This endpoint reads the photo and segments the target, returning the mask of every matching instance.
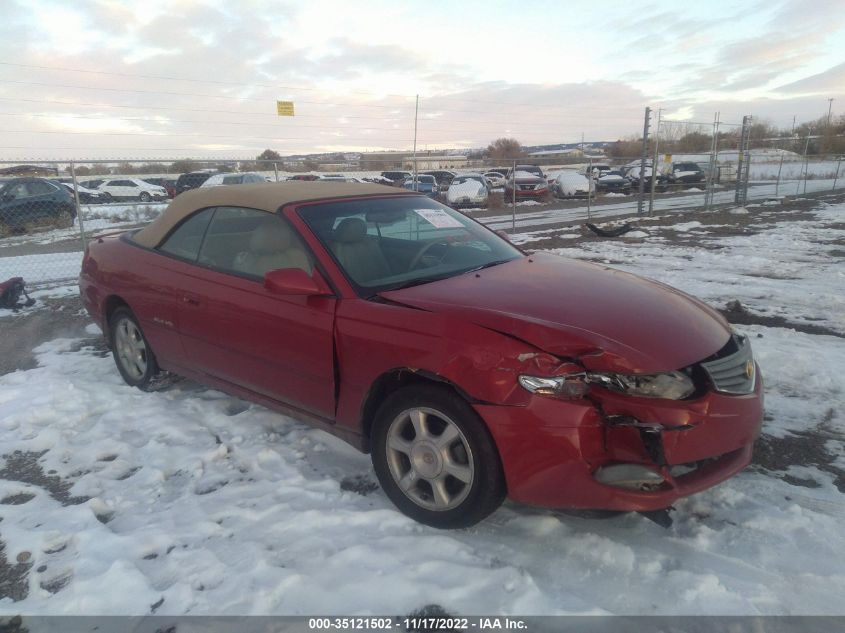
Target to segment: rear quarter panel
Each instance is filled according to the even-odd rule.
[[[108,333],[108,319],[107,308],[113,300],[117,300],[128,305],[138,320],[160,366],[166,369],[175,368],[184,364],[185,358],[181,342],[178,336],[178,327],[175,292],[169,280],[173,273],[167,268],[172,259],[134,244],[127,235],[98,238],[91,242],[84,258],[80,279],[80,291],[85,307],[104,332]]]

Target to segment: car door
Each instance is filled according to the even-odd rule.
[[[190,366],[218,379],[328,419],[333,419],[335,410],[334,344],[333,334],[336,299],[332,297],[285,296],[268,291],[263,284],[263,274],[269,270],[291,266],[287,255],[295,249],[305,257],[298,266],[311,270],[306,248],[289,223],[278,215],[250,209],[222,207],[216,209],[204,237],[197,263],[185,277],[177,308],[181,340]],[[291,239],[286,243],[267,235],[284,231]]]

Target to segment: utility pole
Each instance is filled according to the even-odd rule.
[[[827,126],[829,130],[831,123],[832,102],[834,98],[828,98],[829,106],[827,121]]]
[[[417,182],[417,160],[416,156],[417,138],[418,116],[419,99],[419,95],[417,93],[416,97],[415,108],[414,131],[413,151],[414,173],[414,190],[417,190],[418,187]]]
[[[651,110],[650,106],[645,108],[643,135],[642,150],[639,175],[638,180],[639,184],[638,199],[638,215],[642,215],[644,206],[644,195],[645,173],[645,168],[648,157],[648,139]],[[652,171],[655,171],[653,166]]]
[[[662,108],[659,108],[656,130],[654,137],[655,140],[652,164],[652,177],[650,183],[649,208],[648,211],[649,215],[653,215],[654,201],[654,197],[657,175],[658,154],[659,146],[659,138],[662,115]]]
[[[713,135],[708,173],[706,182],[705,203],[705,210],[709,210],[712,206],[713,198],[714,175],[717,168],[718,136],[720,120],[720,112],[714,114]]]
[[[750,164],[749,145],[751,121],[752,117],[749,114],[743,117],[738,154],[735,195],[735,203],[739,205],[744,205],[747,198],[748,174]]]

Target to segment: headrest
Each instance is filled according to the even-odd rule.
[[[284,252],[288,248],[293,240],[292,231],[283,221],[274,217],[263,220],[252,232],[249,245],[250,251],[257,254]]]
[[[343,220],[334,231],[334,239],[342,243],[348,243],[362,241],[366,235],[367,227],[365,221],[359,218],[351,217]]]

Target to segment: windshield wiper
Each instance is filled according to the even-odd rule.
[[[512,261],[512,259],[504,259],[502,260],[496,260],[470,269],[461,274],[470,273],[495,266]]]

